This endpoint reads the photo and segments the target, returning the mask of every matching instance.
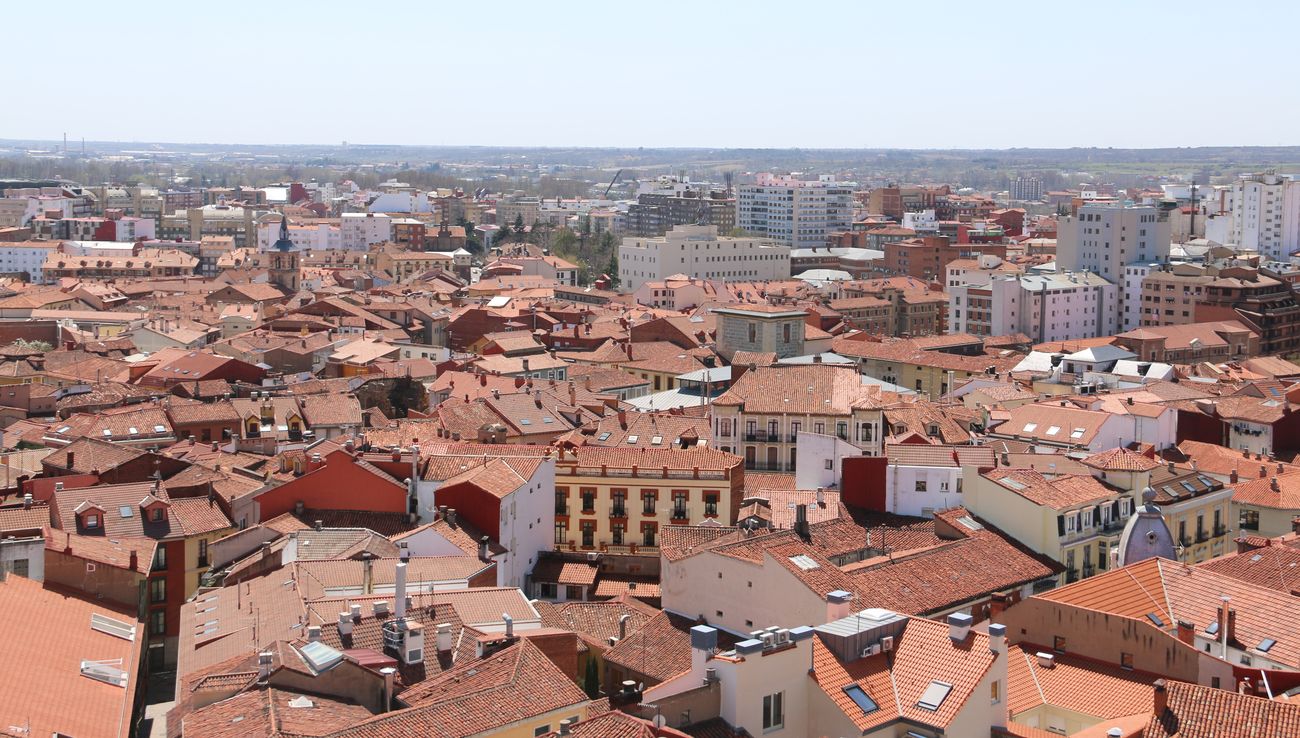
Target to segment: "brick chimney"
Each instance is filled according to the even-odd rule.
[[[1167,685],[1165,679],[1157,679],[1153,685],[1153,713],[1158,719],[1168,710],[1167,701]]]
[[[1195,645],[1195,630],[1194,625],[1181,619],[1177,621],[1177,636],[1180,641],[1190,645]]]

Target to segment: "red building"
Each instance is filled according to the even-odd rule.
[[[947,264],[954,260],[974,258],[980,255],[993,255],[1006,259],[1006,245],[998,243],[952,243],[944,236],[929,236],[884,244],[883,249],[885,254],[884,265],[889,272],[929,281],[943,281]]]
[[[301,509],[340,510],[404,514],[408,512],[408,489],[402,481],[373,464],[358,457],[344,449],[339,449],[322,458],[317,455],[311,458],[303,475],[277,487],[267,490],[255,498],[256,514],[251,522],[268,520],[282,514]]]

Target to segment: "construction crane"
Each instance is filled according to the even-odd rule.
[[[623,169],[619,169],[614,176],[610,183],[607,187],[603,194],[602,199],[608,199],[609,192],[612,188],[618,181],[620,177],[624,170]]]

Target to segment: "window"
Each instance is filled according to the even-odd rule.
[[[773,694],[764,696],[763,701],[763,721],[762,728],[766,730],[783,727],[783,692],[778,692]]]
[[[1242,509],[1240,513],[1239,523],[1239,527],[1244,530],[1259,530],[1259,514],[1258,510]]]
[[[567,493],[562,491],[557,491],[555,495],[555,514],[559,515],[563,515],[567,514]]]
[[[96,514],[88,514],[84,516],[84,527],[87,529],[97,529],[99,526],[99,516]]]
[[[627,516],[626,499],[627,494],[626,490],[620,489],[612,490],[612,503],[610,517],[623,518]]]
[[[149,613],[149,631],[151,635],[164,635],[166,628],[166,615],[165,610],[156,610]]]
[[[7,568],[14,574],[25,578],[29,576],[29,560],[24,558],[20,559],[14,559]]]
[[[624,539],[625,525],[622,523],[616,523],[611,526],[611,541],[613,545],[618,545],[620,546],[624,544]]]
[[[554,542],[557,544],[562,544],[567,543],[567,523],[564,521],[557,521],[555,524],[555,538]]]
[[[1000,704],[1000,681],[995,680],[990,683],[990,698],[991,704]]]
[[[917,480],[915,484],[915,492],[927,492],[927,480]]]
[[[642,490],[643,510],[643,514],[648,515],[654,515],[656,510],[657,494],[653,491]]]
[[[149,584],[150,588],[150,601],[153,603],[162,603],[166,601],[166,580],[162,578],[156,578],[150,580]]]
[[[201,567],[208,567],[208,542],[201,538],[198,542],[198,558],[197,565]]]
[[[582,546],[587,547],[594,547],[594,523],[589,521],[584,521],[581,525]]]
[[[642,526],[642,545],[649,547],[652,547],[656,545],[656,525],[653,523],[643,523]]]
[[[783,325],[783,338],[784,342],[789,343],[791,340],[791,324],[787,323]]]
[[[591,488],[584,488],[581,490],[582,510],[585,513],[590,513],[594,511],[595,490]]]
[[[716,492],[704,492],[705,515],[716,517],[718,514],[718,500],[719,494]]]
[[[535,728],[534,732],[534,736],[541,736],[545,735],[550,732],[550,724],[546,724]]]
[[[1066,645],[1066,641],[1064,637],[1060,636],[1055,636],[1053,639],[1053,650],[1058,653],[1065,653]]]
[[[1121,666],[1123,669],[1132,670],[1134,667],[1133,653],[1121,652]]]
[[[756,325],[750,324],[748,327],[748,341],[752,343],[756,341]]]
[[[162,522],[164,517],[164,510],[160,507],[156,507],[150,511],[150,518],[152,522]]]

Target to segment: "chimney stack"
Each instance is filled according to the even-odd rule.
[[[1005,637],[1006,633],[1006,625],[993,623],[988,626],[989,644],[990,650],[994,653],[1004,653],[1005,649],[1006,641]]]
[[[490,547],[490,540],[489,536],[485,535],[481,537],[479,544],[479,556],[480,560],[486,562],[490,560],[489,545]]]
[[[385,667],[380,669],[380,673],[384,679],[384,703],[381,711],[386,712],[391,709],[394,689],[395,676],[398,670],[393,667]]]
[[[950,630],[950,639],[958,643],[965,641],[969,634],[973,623],[973,619],[970,615],[962,613],[953,613],[948,616],[948,622]]]
[[[447,653],[452,650],[453,640],[452,636],[451,625],[446,623],[436,625],[436,648],[441,653]]]
[[[338,621],[337,630],[340,636],[346,636],[351,634],[353,626],[353,622],[349,612],[340,612]]]
[[[1177,621],[1177,636],[1180,641],[1195,646],[1195,630],[1194,625],[1181,619]]]
[[[310,625],[307,630],[307,640],[310,642],[319,642],[321,639],[321,628],[317,625]]]
[[[827,594],[827,622],[832,622],[847,617],[851,614],[851,602],[852,596],[849,592],[842,590],[836,590]]]
[[[1158,720],[1167,710],[1167,684],[1165,679],[1157,679],[1153,685],[1153,713]]]
[[[402,619],[405,615],[406,607],[407,564],[404,560],[396,564],[395,585],[395,618]]]
[[[513,618],[507,613],[502,613],[502,618],[505,625],[505,637],[510,638],[514,636],[513,623]]]
[[[619,619],[619,634],[618,638],[620,642],[626,639],[627,635],[627,623],[631,618],[631,614],[622,614]]]
[[[714,628],[702,625],[698,625],[691,628],[690,633],[692,653],[692,674],[697,673],[703,676],[705,665],[712,656],[717,647],[718,639],[718,631]]]
[[[273,658],[273,652],[260,652],[258,656],[258,663],[259,667],[258,674],[258,681],[265,684],[269,679],[272,668]]]

